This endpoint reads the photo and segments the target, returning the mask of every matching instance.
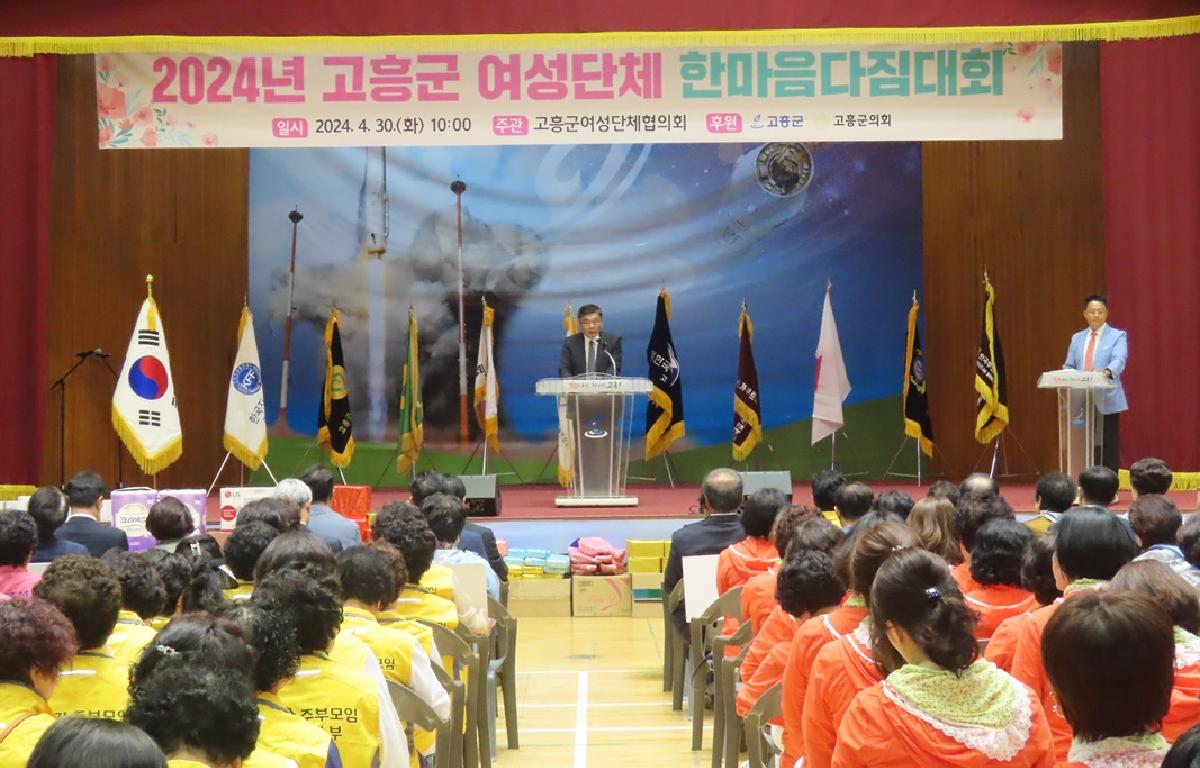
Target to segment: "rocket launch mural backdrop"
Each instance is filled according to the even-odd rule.
[[[298,224],[286,425],[275,424],[275,432],[313,435],[324,362],[321,333],[331,309],[338,307],[357,440],[394,442],[409,305],[419,317],[427,435],[432,442],[453,440],[458,420],[458,250],[453,180],[463,181],[462,252],[469,368],[473,368],[483,296],[496,311],[495,360],[500,379],[502,444],[553,442],[557,428],[554,403],[533,396],[535,380],[556,375],[564,304],[598,303],[605,312],[605,329],[624,336],[624,375],[646,376],[646,347],[661,286],[672,293],[671,324],[685,387],[688,447],[729,443],[732,386],[737,364],[737,317],[744,298],[752,315],[765,429],[810,418],[816,345],[825,286],[829,280],[852,391],[846,405],[900,395],[906,315],[914,289],[922,284],[920,147],[916,144],[788,144],[784,143],[256,150],[251,151],[250,211],[250,299],[260,343],[268,419],[278,422],[284,321],[289,309],[290,211],[297,208],[305,218]]]

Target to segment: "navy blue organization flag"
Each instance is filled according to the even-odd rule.
[[[683,400],[680,367],[669,326],[670,308],[670,294],[663,287],[657,299],[656,318],[647,349],[649,369],[648,375],[653,387],[649,395],[646,420],[645,458],[649,460],[666,451],[677,440],[685,435]]]
[[[324,448],[330,451],[330,460],[336,467],[343,468],[349,465],[356,447],[352,432],[352,421],[340,333],[340,312],[335,309],[328,320],[324,334],[326,349],[326,364],[322,397],[318,404],[317,441]]]
[[[977,354],[974,387],[977,394],[977,415],[975,425],[975,436],[978,443],[985,444],[997,437],[1007,427],[1010,418],[1007,400],[1007,393],[1003,354],[999,333],[995,323],[995,295],[993,287],[985,274],[984,280],[985,300],[982,323],[980,346]]]
[[[923,453],[932,458],[933,444],[933,431],[929,412],[927,372],[917,322],[919,306],[915,293],[908,317],[905,359],[905,376],[902,399],[905,434],[917,440]]]

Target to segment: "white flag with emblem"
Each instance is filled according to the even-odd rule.
[[[242,311],[237,334],[238,346],[228,390],[223,442],[224,448],[252,470],[257,469],[267,454],[268,446],[261,366],[254,332],[252,315],[247,306]]]
[[[142,470],[148,474],[157,474],[182,456],[182,436],[164,328],[156,304],[150,292],[152,278],[147,276],[147,297],[141,306],[112,401],[112,421],[115,430]]]

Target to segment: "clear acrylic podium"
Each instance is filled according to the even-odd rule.
[[[624,493],[630,452],[632,425],[632,397],[651,392],[651,383],[648,379],[592,375],[564,379],[541,379],[535,385],[535,394],[557,397],[561,441],[564,436],[573,454],[574,477],[569,494],[555,499],[556,506],[637,506],[638,498]]]
[[[1117,386],[1101,372],[1081,371],[1066,369],[1045,372],[1038,378],[1038,389],[1056,389],[1058,404],[1059,469],[1076,479],[1081,470],[1100,463],[1103,441],[1102,416],[1095,407],[1094,396],[1095,391],[1110,389]]]

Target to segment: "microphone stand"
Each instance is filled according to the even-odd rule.
[[[72,374],[90,359],[96,356],[92,351],[81,356],[69,369],[53,382],[48,391],[52,392],[57,388],[60,392],[60,405],[59,409],[60,421],[60,437],[59,441],[60,453],[60,487],[65,485],[65,403],[68,380]],[[118,462],[117,487],[123,487],[122,468],[123,463],[120,451],[119,436],[117,436],[117,458]],[[106,358],[101,357],[103,363],[116,380],[120,374],[113,369]]]

